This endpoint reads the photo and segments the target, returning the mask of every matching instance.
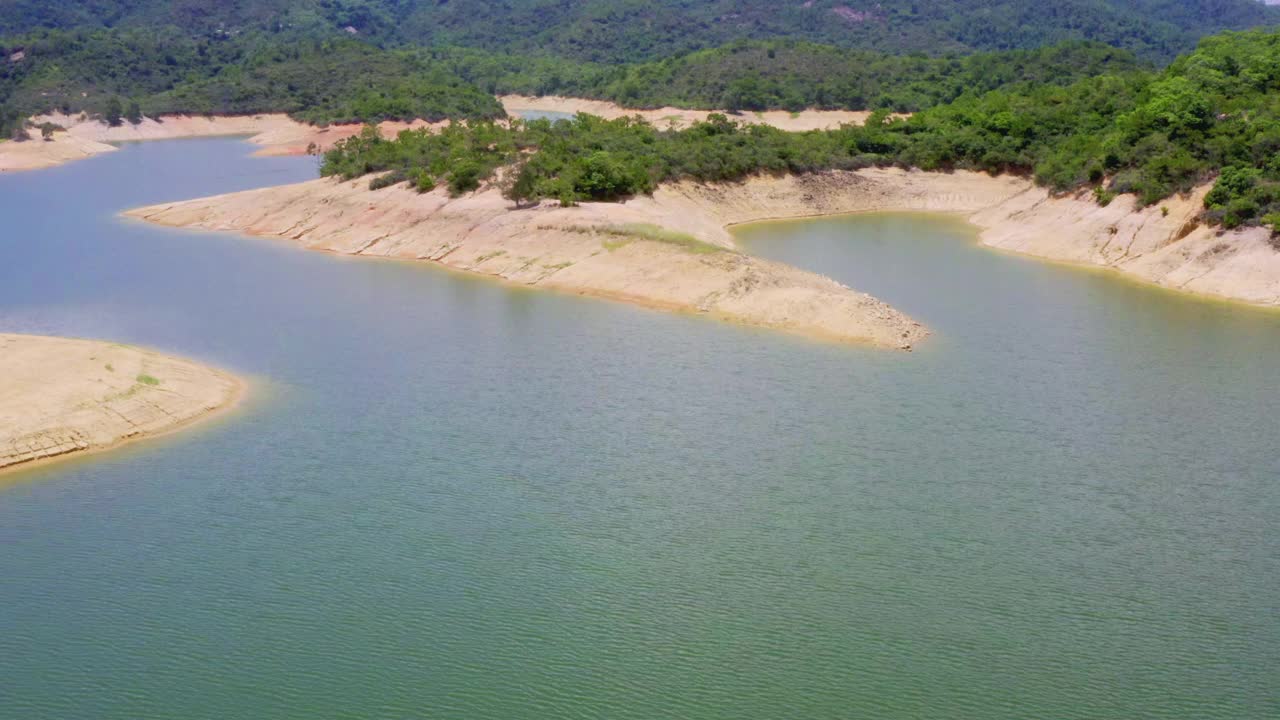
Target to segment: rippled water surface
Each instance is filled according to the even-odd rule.
[[[826,273],[882,297],[927,323],[937,334],[912,355],[845,347],[595,300],[523,290],[418,265],[333,258],[278,242],[154,228],[114,217],[126,207],[311,177],[312,159],[247,159],[248,146],[227,139],[127,146],[119,153],[47,171],[0,177],[0,331],[108,337],[203,359],[256,378],[252,402],[223,422],[156,442],[8,477],[0,493],[0,717],[105,720],[145,718],[1277,718],[1280,708],[1280,314],[1181,297],[1100,275],[979,249],[963,224],[926,216],[877,216],[759,225],[740,231],[751,250]]]

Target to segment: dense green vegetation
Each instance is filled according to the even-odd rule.
[[[502,109],[493,98],[414,52],[385,50],[351,39],[282,41],[265,37],[196,39],[173,32],[121,31],[46,31],[0,46],[0,97],[5,107],[31,114],[51,110],[105,115],[112,103],[136,103],[143,114],[198,113],[241,114],[272,111],[289,113],[302,120],[318,123],[422,118],[427,119],[501,117]],[[8,60],[16,52],[22,52],[21,60]]]
[[[898,163],[927,168],[965,167],[990,171],[1028,169],[1042,182],[1060,191],[1093,184],[1102,202],[1117,193],[1136,193],[1141,202],[1151,204],[1222,172],[1218,186],[1207,201],[1210,217],[1229,227],[1263,220],[1274,225],[1280,206],[1280,70],[1280,33],[1255,31],[1206,38],[1197,49],[1158,74],[1134,73],[1088,79],[1066,88],[1040,87],[1016,93],[998,91],[960,101],[919,114],[886,133],[895,138]]]
[[[900,112],[912,112],[953,100],[965,92],[978,92],[1027,84],[1065,84],[1108,72],[1124,72],[1141,67],[1132,54],[1099,43],[1071,42],[1041,49],[947,57],[905,56],[842,49],[793,41],[745,42],[651,63],[611,66],[554,59],[497,55],[475,50],[452,49],[432,52],[431,57],[464,78],[494,94],[562,95],[611,100],[627,107],[648,108],[665,106],[746,110],[823,108],[860,110],[884,108]]]
[[[589,0],[571,3],[554,0],[411,2],[403,0],[98,0],[10,0],[0,4],[0,137],[20,127],[22,116],[55,109],[103,116],[114,102],[141,112],[243,113],[281,111],[310,122],[498,117],[502,110],[481,92],[558,93],[613,100],[629,107],[722,107],[732,110],[822,108],[919,110],[958,99],[962,93],[1071,82],[1105,73],[1124,73],[1139,66],[1133,55],[1081,39],[1102,40],[1152,59],[1168,58],[1202,32],[1280,20],[1280,12],[1248,0],[1065,0],[1051,4],[1022,0],[963,0],[924,4],[914,0],[828,0],[780,5],[770,0]],[[986,48],[1002,52],[963,55]]]
[[[55,110],[105,116],[112,104],[136,105],[141,113],[239,114],[282,111],[311,123],[423,119],[500,117],[503,111],[489,94],[497,92],[556,93],[613,100],[630,107],[669,105],[747,110],[809,107],[913,111],[950,101],[964,92],[1039,83],[1063,84],[1104,72],[1122,72],[1138,66],[1131,54],[1093,43],[1071,43],[1044,49],[947,58],[903,57],[792,42],[746,42],[657,63],[609,66],[544,57],[519,57],[457,48],[433,50],[385,50],[352,38],[286,40],[278,34],[196,38],[176,32],[121,29],[108,31],[44,31],[0,45],[0,100],[9,113],[0,113],[0,129],[8,134],[19,117]]]
[[[1034,46],[1059,38],[1100,38],[1158,58],[1202,29],[1264,22],[1277,16],[1251,0],[1072,0],[1051,4],[1014,1],[836,3],[706,2],[615,0],[416,3],[396,0],[237,0],[223,3],[102,0],[83,2],[12,0],[1,7],[0,78],[0,137],[25,136],[24,117],[43,111],[90,112],[113,124],[140,121],[143,114],[285,112],[314,123],[420,118],[471,120],[440,135],[413,132],[391,142],[367,133],[329,154],[324,172],[351,177],[382,170],[379,185],[410,181],[423,190],[445,181],[455,194],[473,189],[505,165],[516,166],[502,175],[512,198],[611,199],[650,190],[658,183],[678,178],[731,180],[756,172],[798,172],[879,165],[1026,173],[1058,191],[1093,186],[1100,201],[1131,191],[1148,204],[1220,174],[1207,203],[1210,217],[1228,226],[1258,222],[1280,223],[1280,54],[1275,33],[1259,31],[1211,37],[1158,73],[1127,52],[1079,39],[1048,47],[961,56],[947,51]],[[724,107],[731,110],[816,107],[915,111],[908,120],[892,120],[882,111],[866,127],[800,134],[737,125],[721,115],[681,132],[662,131],[636,121],[495,124],[503,114],[492,92],[559,93],[614,100],[628,106]],[[926,48],[933,54],[891,55],[819,45],[796,38],[826,40],[846,47]],[[729,40],[730,45],[645,63],[644,57]],[[411,47],[421,41],[455,43],[447,47]]]
[[[174,32],[126,31],[47,31],[0,45],[4,57],[21,50],[22,60],[0,62],[0,100],[29,114],[51,110],[104,114],[110,102],[135,101],[145,114],[285,112],[314,123],[360,121],[499,117],[502,110],[487,93],[563,94],[613,100],[630,107],[724,107],[733,110],[823,108],[916,110],[952,100],[964,92],[1033,83],[1063,84],[1085,77],[1137,68],[1132,55],[1099,44],[1071,43],[1044,49],[948,58],[903,57],[792,42],[744,43],[656,63],[626,66],[608,66],[549,58],[524,58],[463,49],[387,51],[353,39],[283,41],[275,36],[197,39]]]
[[[793,39],[893,53],[963,53],[1038,47],[1068,40],[1094,40],[1131,50],[1150,60],[1165,61],[1188,49],[1204,34],[1280,22],[1280,13],[1252,0],[951,0],[942,3],[916,0],[820,0],[780,3],[775,0],[581,0],[535,0],[416,2],[402,0],[133,0],[10,0],[0,4],[0,37],[19,35],[38,28],[178,28],[192,36],[237,35],[254,32],[320,34],[349,30],[384,45],[464,46],[523,55],[541,54],[615,64],[663,58],[746,39]]]
[[[1029,174],[1058,191],[1093,186],[1101,202],[1116,193],[1134,192],[1142,203],[1153,203],[1221,173],[1217,185],[1206,201],[1210,218],[1228,226],[1280,219],[1280,33],[1254,31],[1205,39],[1199,49],[1159,73],[1133,71],[1090,78],[1065,86],[1035,85],[970,94],[898,121],[878,112],[865,127],[848,126],[828,132],[788,133],[761,126],[741,126],[718,114],[683,131],[660,130],[633,118],[609,122],[583,115],[571,121],[514,123],[510,128],[488,122],[453,128],[446,133],[408,132],[388,141],[371,131],[328,152],[321,172],[351,178],[375,172],[388,173],[375,181],[379,187],[409,180],[425,191],[444,178],[455,194],[473,189],[504,165],[512,166],[502,179],[508,196],[518,201],[555,197],[566,203],[612,199],[651,191],[658,183],[683,178],[710,181],[734,180],[759,172],[805,172],[890,165],[937,170],[963,169]]]
[[[434,121],[450,118],[489,118],[505,116],[500,104],[491,95],[411,53],[383,51],[351,39],[272,45],[250,53],[241,61],[208,78],[183,83],[146,101],[146,110],[157,113],[210,113],[241,114],[263,112],[286,112],[303,121],[317,123],[423,119]]]

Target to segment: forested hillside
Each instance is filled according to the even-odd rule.
[[[534,0],[419,2],[400,0],[8,0],[0,5],[0,37],[17,35],[39,28],[174,26],[194,35],[237,34],[253,31],[292,34],[351,32],[382,44],[457,45],[518,54],[542,54],[596,62],[623,63],[658,59],[747,39],[798,39],[837,46],[899,53],[923,52],[930,54],[1039,47],[1067,40],[1094,40],[1135,51],[1140,57],[1161,62],[1193,47],[1197,37],[1214,32],[1280,22],[1280,11],[1253,0],[955,0],[940,2],[913,0],[709,0],[695,3],[684,0]]]
[[[245,36],[237,38],[193,38],[175,30],[157,31],[129,29],[108,31],[45,31],[0,44],[0,102],[7,112],[0,113],[0,127],[8,135],[16,118],[52,110],[107,116],[109,107],[136,105],[141,113],[238,114],[281,111],[312,123],[458,118],[492,118],[505,116],[497,100],[416,52],[384,50],[356,40],[340,38],[286,42],[274,36]]]
[[[1090,186],[1104,205],[1117,193],[1133,192],[1147,205],[1217,176],[1217,184],[1206,200],[1207,217],[1228,227],[1262,222],[1280,229],[1280,33],[1255,31],[1206,38],[1196,50],[1159,73],[1136,71],[1103,75],[1063,86],[1041,84],[966,96],[897,121],[880,114],[863,127],[847,126],[830,132],[786,133],[764,126],[741,126],[720,115],[684,131],[660,130],[637,120],[604,121],[584,115],[572,122],[456,127],[443,134],[409,132],[390,142],[371,132],[342,144],[327,155],[322,172],[350,178],[387,170],[375,185],[409,181],[423,191],[445,181],[453,192],[472,190],[504,164],[518,165],[508,176],[507,195],[518,201],[550,197],[569,203],[584,200],[607,200],[650,191],[660,182],[684,178],[714,181],[733,180],[758,172],[807,172],[891,165],[932,170],[962,169],[1033,174],[1039,182],[1061,191]]]
[[[1105,73],[1123,73],[1170,58],[1202,33],[1280,20],[1280,11],[1251,0],[955,0],[938,4],[907,0],[813,0],[779,3],[769,0],[583,0],[427,1],[391,0],[7,0],[0,2],[0,137],[10,137],[25,116],[54,109],[118,117],[121,107],[139,113],[237,113],[281,111],[310,122],[497,117],[502,111],[485,93],[567,94],[615,101],[629,107],[720,107],[732,110],[826,108],[918,111],[971,94],[1029,84],[1061,85]]]
[[[561,94],[613,100],[629,107],[675,106],[740,110],[823,108],[915,111],[954,99],[962,94],[1033,83],[1065,84],[1106,72],[1124,72],[1140,66],[1131,54],[1098,44],[1077,42],[1041,49],[944,58],[912,57],[840,49],[792,41],[744,43],[653,63],[614,66],[545,57],[524,57],[467,49],[385,49],[346,37],[286,40],[277,34],[256,33],[232,37],[194,38],[172,28],[158,31],[136,29],[40,31],[0,44],[0,98],[13,119],[52,110],[106,115],[109,106],[137,104],[140,113],[237,114],[283,111],[311,123],[425,119],[500,117],[503,113],[493,93]]]
[[[503,116],[491,92],[564,93],[611,99],[633,106],[678,105],[742,109],[821,107],[883,110],[867,126],[800,134],[739,125],[724,116],[679,133],[630,121],[517,124],[513,129],[477,121],[436,137],[418,133],[393,142],[365,136],[329,155],[325,172],[349,176],[388,169],[387,182],[409,179],[425,189],[439,179],[457,189],[474,186],[500,166],[538,151],[519,168],[515,198],[557,197],[567,202],[640,193],[675,177],[725,181],[755,172],[797,172],[876,165],[1027,173],[1058,190],[1093,186],[1101,203],[1124,191],[1149,204],[1218,175],[1207,211],[1226,226],[1280,219],[1280,33],[1262,30],[1206,37],[1197,49],[1160,71],[1125,51],[1079,40],[1043,48],[968,55],[892,55],[791,41],[746,40],[657,61],[614,64],[576,60],[610,47],[609,61],[712,40],[787,31],[856,46],[861,29],[893,20],[900,32],[877,39],[899,50],[914,43],[911,28],[952,28],[931,49],[1031,44],[1058,34],[1090,34],[1088,18],[1108,18],[1109,38],[1151,56],[1166,45],[1151,39],[1176,25],[1184,40],[1195,22],[1217,25],[1266,19],[1269,11],[1250,0],[1169,3],[1158,0],[1065,2],[1050,6],[1009,2],[920,4],[909,14],[888,0],[865,11],[814,1],[765,11],[765,2],[741,1],[732,17],[713,14],[729,3],[506,1],[464,22],[470,2],[420,3],[373,0],[284,0],[216,3],[101,0],[83,3],[16,1],[0,6],[6,30],[32,25],[113,25],[112,29],[38,30],[0,40],[0,132],[20,134],[24,117],[50,109],[98,113],[111,122],[137,121],[143,112],[242,113],[281,111],[312,122],[453,118],[480,121]],[[394,41],[407,38],[500,47],[502,54],[479,48],[402,46]],[[1047,14],[1054,22],[1013,32],[1011,24]],[[889,120],[889,110],[916,111],[909,119]],[[543,45],[562,54],[518,54]],[[1138,22],[1141,12],[1162,19]],[[1080,32],[1058,32],[1062,22]]]
[[[1023,83],[1065,84],[1107,72],[1123,72],[1143,67],[1131,53],[1098,43],[1074,41],[1045,48],[936,58],[919,55],[905,56],[837,48],[796,41],[742,41],[724,47],[649,63],[629,65],[604,65],[541,57],[533,58],[460,49],[430,51],[432,59],[450,68],[454,73],[494,94],[561,95],[611,100],[627,107],[648,108],[667,106],[748,110],[820,108],[860,110],[885,108],[900,112],[912,112],[957,98],[965,92],[981,92]]]

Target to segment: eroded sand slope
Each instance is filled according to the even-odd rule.
[[[96,341],[0,333],[0,470],[39,460],[108,448],[126,441],[163,433],[207,416],[234,403],[242,392],[242,383],[231,375],[190,361],[131,346]]]
[[[1280,243],[1263,227],[1224,231],[1197,222],[1203,207],[1203,198],[1212,185],[1207,184],[1184,196],[1170,198],[1156,205],[1139,210],[1134,196],[1119,196],[1106,207],[1099,206],[1089,193],[1053,198],[1045,189],[1033,188],[971,216],[970,220],[981,229],[981,241],[989,246],[1050,259],[1111,268],[1137,279],[1173,289],[1268,306],[1280,306]]]

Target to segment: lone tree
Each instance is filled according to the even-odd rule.
[[[104,115],[109,126],[114,127],[119,127],[122,123],[122,114],[123,112],[121,103],[119,99],[113,97],[107,102]]]
[[[140,124],[143,119],[142,113],[139,104],[136,100],[132,100],[129,105],[125,117],[131,124],[136,125]]]
[[[42,137],[46,141],[52,141],[55,130],[60,129],[58,125],[50,122],[46,122],[41,124],[40,128]]]
[[[506,198],[515,202],[518,209],[536,197],[537,185],[537,177],[526,161],[515,168],[509,168],[501,185],[502,193]]]

